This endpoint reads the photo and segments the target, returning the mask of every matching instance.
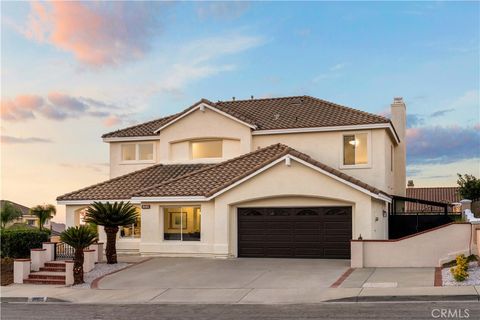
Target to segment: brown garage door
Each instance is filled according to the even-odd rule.
[[[297,208],[238,208],[238,257],[317,258],[339,258],[346,259],[350,258],[350,241],[352,234],[352,212],[351,207],[302,207]]]

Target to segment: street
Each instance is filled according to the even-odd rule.
[[[31,304],[25,303],[1,303],[1,318],[5,320],[30,319],[93,320],[110,319],[120,320],[143,319],[193,319],[197,320],[224,319],[339,319],[474,319],[480,319],[480,302],[412,302],[380,303],[329,303],[294,305],[224,305],[142,304],[131,305],[119,304],[100,305],[90,304],[48,303]]]

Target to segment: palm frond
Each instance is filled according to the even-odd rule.
[[[137,211],[136,207],[129,202],[124,203],[123,200],[119,202],[114,202],[113,204],[109,202],[103,203],[99,202],[95,202],[88,208],[85,216],[84,221],[88,223],[94,223],[106,227],[113,227],[130,225],[135,223],[137,215]]]

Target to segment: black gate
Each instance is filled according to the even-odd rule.
[[[461,215],[453,214],[451,204],[418,199],[394,196],[390,206],[389,223],[389,239],[397,239],[447,224],[454,221]],[[415,210],[410,210],[409,207],[419,207],[410,204],[422,204],[423,211]]]
[[[75,253],[75,249],[71,246],[65,243],[61,242],[55,244],[55,259],[53,260],[73,260],[74,258]]]

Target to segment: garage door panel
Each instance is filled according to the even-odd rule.
[[[350,207],[309,207],[303,208],[238,208],[238,256],[243,257],[282,257],[305,258],[350,258],[350,242],[352,230],[351,222],[352,218]]]

